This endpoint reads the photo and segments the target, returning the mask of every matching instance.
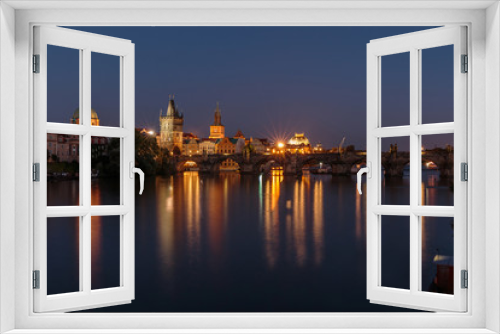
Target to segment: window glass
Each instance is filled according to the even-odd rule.
[[[47,122],[79,124],[80,88],[80,50],[51,45],[47,45]]]
[[[429,135],[421,136],[422,149],[421,154],[422,158],[422,173],[421,196],[420,200],[423,205],[433,205],[454,206],[454,153],[453,134],[440,134],[438,135]]]
[[[394,126],[409,125],[410,121],[410,53],[407,52],[398,54],[381,56],[381,121],[383,127]]]
[[[422,111],[422,123],[454,122],[454,74],[453,70],[454,62],[454,49],[453,45],[425,49],[421,50],[421,63]]]
[[[120,205],[121,201],[120,196],[121,187],[120,184],[121,162],[121,140],[118,138],[102,137],[93,136],[91,139],[91,171],[92,175],[91,186],[91,205]]]
[[[381,286],[404,289],[410,289],[410,251],[409,247],[410,239],[410,225],[408,216],[381,216],[381,229],[382,233],[381,242],[382,247],[381,256],[382,267],[381,278]]]
[[[47,138],[47,206],[75,206],[81,204],[80,195],[80,136],[76,135],[68,135],[48,133]]]
[[[79,291],[80,243],[80,217],[65,217],[61,218],[47,218],[47,295],[59,294]]]
[[[381,190],[382,194],[381,205],[410,205],[410,187],[409,183],[410,173],[410,137],[391,137],[391,138],[381,138],[381,161],[382,165]]]
[[[117,127],[121,125],[120,112],[120,57],[94,52],[92,52],[92,70],[91,74],[92,82],[91,88],[92,100],[91,126],[110,126]]]
[[[424,291],[446,294],[453,294],[454,288],[453,284],[454,272],[454,220],[450,217],[420,217],[422,241],[421,248],[422,267],[421,290]]]
[[[92,290],[115,287],[120,286],[120,224],[121,216],[93,216],[91,220],[91,236],[92,272],[91,286]]]

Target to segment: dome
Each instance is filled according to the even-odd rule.
[[[73,119],[77,119],[81,118],[79,116],[79,108],[76,108],[73,114]],[[98,116],[95,110],[92,107],[91,112],[91,119],[98,119]]]
[[[289,140],[288,144],[293,145],[310,145],[310,143],[307,137],[305,137],[304,133],[295,133],[295,135]]]

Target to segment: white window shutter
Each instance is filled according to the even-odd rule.
[[[454,26],[433,29],[375,40],[371,41],[367,46],[367,165],[371,165],[371,177],[367,179],[367,298],[373,303],[423,310],[467,312],[467,289],[462,287],[462,276],[467,267],[467,182],[461,180],[461,163],[467,163],[467,77],[462,62],[467,52],[466,27]],[[421,50],[453,44],[454,122],[448,123],[421,124]],[[454,133],[454,206],[427,206],[420,204],[419,193],[421,174],[421,135]],[[453,240],[453,294],[444,294],[428,292],[421,281],[422,266],[421,255],[421,218],[426,217],[449,217],[454,220]],[[382,127],[381,120],[381,57],[405,52],[410,52],[410,124],[396,127]],[[381,278],[382,266],[382,255],[381,218],[390,215],[409,217],[409,228],[410,234],[409,246],[410,281],[408,290],[382,286]],[[401,136],[410,137],[410,205],[382,205],[381,196],[381,177],[382,173],[381,160],[381,139]],[[472,69],[469,64],[468,73]]]
[[[134,299],[134,181],[129,170],[130,162],[134,162],[135,157],[134,80],[134,44],[126,40],[73,30],[55,27],[38,26],[34,28],[33,73],[34,111],[34,163],[39,164],[39,181],[33,183],[34,195],[34,220],[33,225],[34,239],[34,251],[33,274],[37,279],[33,287],[34,312],[66,312],[129,303]],[[47,70],[47,45],[52,45],[79,50],[80,58],[80,93],[79,110],[80,124],[52,123],[47,122]],[[47,217],[79,217],[79,283],[79,291],[52,295],[47,295]],[[74,135],[80,136],[80,206],[47,206],[47,133]],[[120,127],[91,126],[91,52],[97,52],[120,57]],[[91,217],[116,215],[120,217],[120,283],[118,287],[94,290],[91,287]],[[91,136],[119,138],[121,142],[120,181],[121,195],[120,204],[111,206],[91,206]]]

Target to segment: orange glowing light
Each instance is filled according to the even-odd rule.
[[[277,146],[279,147],[277,148],[283,148],[284,147],[284,143],[283,142],[279,142]]]

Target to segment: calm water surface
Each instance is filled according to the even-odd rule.
[[[244,176],[234,173],[215,175],[200,175],[196,172],[187,172],[182,175],[146,178],[144,194],[136,197],[136,298],[131,304],[99,309],[105,312],[340,312],[405,311],[401,309],[370,304],[366,299],[366,197],[358,194],[355,187],[355,177],[333,177],[329,175],[305,175],[300,177],[266,176]],[[49,223],[48,248],[49,293],[73,291],[78,290],[78,220],[72,224]],[[92,221],[92,288],[119,286],[119,217],[94,217]],[[382,237],[385,245],[382,251],[383,267],[382,284],[402,288],[409,286],[409,225],[403,221],[406,217],[382,218]],[[437,271],[431,260],[436,254],[453,255],[453,232],[450,218],[427,218],[423,223],[423,285],[428,287]],[[424,203],[444,205],[453,203],[453,195],[447,180],[440,180],[437,171],[425,171],[423,185]],[[384,201],[403,204],[409,197],[409,179],[385,180]],[[93,201],[112,203],[118,194],[113,179],[93,179]],[[78,181],[49,182],[49,203],[56,204],[74,194]]]

